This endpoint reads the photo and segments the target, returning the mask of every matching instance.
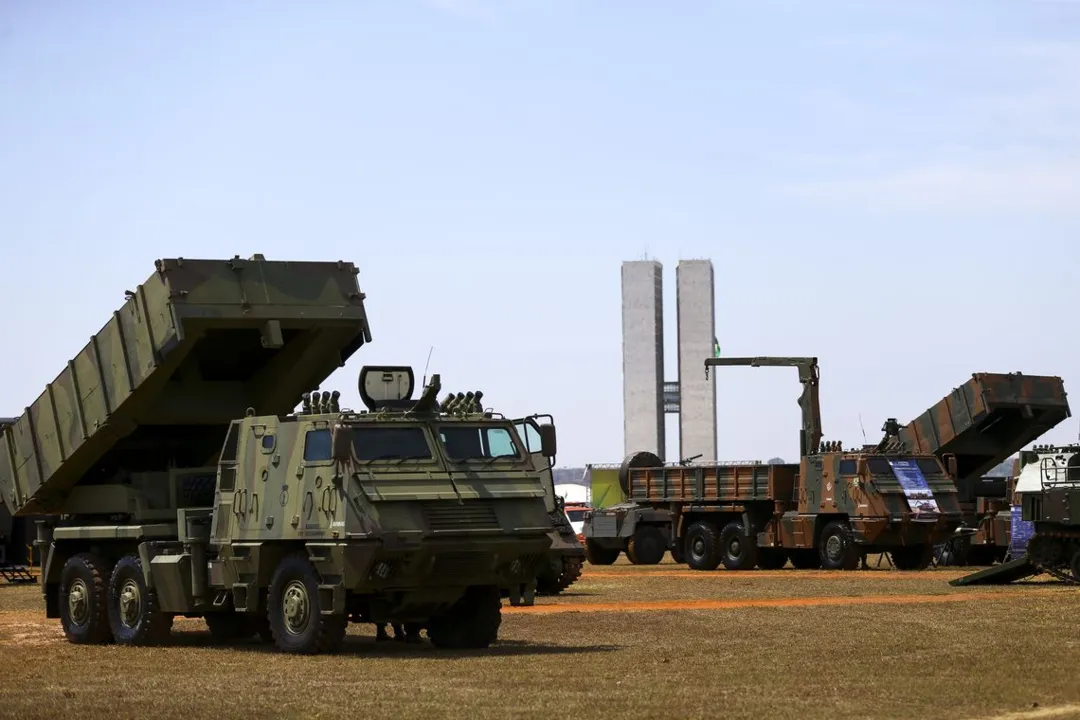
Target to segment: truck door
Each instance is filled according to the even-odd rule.
[[[541,476],[545,497],[546,512],[551,513],[556,510],[557,504],[552,471],[548,458],[543,456],[539,428],[532,417],[514,420],[514,427],[532,462],[533,467]]]
[[[336,520],[342,492],[332,481],[334,466],[332,455],[332,434],[328,420],[319,420],[302,426],[299,446],[302,450],[302,455],[294,460],[296,481],[294,495],[290,492],[292,483],[283,483],[279,503],[285,515],[282,520],[295,530],[299,537],[310,538],[322,538],[333,526],[344,525]]]

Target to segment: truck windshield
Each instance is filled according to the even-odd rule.
[[[492,460],[499,458],[518,457],[519,454],[511,432],[509,428],[496,426],[441,426],[440,437],[448,457],[454,460]]]
[[[420,459],[432,459],[432,453],[423,429],[417,426],[383,427],[357,425],[352,427],[352,443],[356,458],[361,461]],[[304,456],[306,462],[316,462],[331,460],[332,444],[331,430],[327,429],[317,429],[306,432]]]

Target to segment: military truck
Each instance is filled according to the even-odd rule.
[[[596,564],[611,564],[624,551],[632,563],[657,564],[669,548],[678,563],[684,561],[694,570],[713,570],[722,563],[727,569],[782,568],[789,560],[795,568],[855,569],[868,552],[888,552],[899,569],[922,569],[931,562],[933,545],[952,534],[961,521],[956,490],[942,461],[930,452],[912,452],[885,439],[876,448],[844,449],[839,441],[823,442],[818,392],[819,368],[814,357],[706,358],[706,374],[712,366],[796,367],[803,387],[799,402],[802,412],[799,464],[735,463],[683,463],[665,466],[653,453],[641,452],[629,455],[620,469],[620,483],[627,500],[589,514],[584,527],[587,560]],[[957,460],[951,456],[944,461],[951,467]]]
[[[550,415],[534,415],[514,422],[518,434],[524,441],[543,483],[545,506],[549,515],[551,547],[539,566],[535,591],[541,595],[557,595],[572,585],[581,575],[585,555],[584,550],[566,514],[564,501],[555,491],[553,471],[554,459],[549,456],[544,456],[539,447],[532,447],[540,436],[539,419],[545,419],[552,425],[553,421]]]
[[[950,455],[957,459],[957,468],[952,478],[957,487],[963,521],[958,531],[938,552],[939,561],[990,565],[1005,558],[1010,540],[1010,479],[988,477],[1002,462],[1071,415],[1062,379],[1057,376],[1026,375],[1021,373],[977,373],[902,428],[896,427],[895,420],[888,420],[892,441],[918,453],[933,453],[943,460]]]
[[[1080,445],[1042,445],[1021,452],[1019,458],[1020,470],[1016,479],[1015,498],[1019,503],[1013,507],[1010,551],[1014,559],[951,581],[952,585],[1006,584],[1042,574],[1048,574],[1066,583],[1080,585],[1080,519],[1072,508],[1080,507]]]
[[[215,640],[259,637],[285,652],[310,653],[336,650],[349,622],[403,622],[441,648],[482,648],[496,640],[501,617],[500,589],[509,588],[514,603],[533,593],[538,563],[551,545],[542,482],[512,421],[481,410],[476,392],[437,398],[441,382],[436,374],[414,401],[412,372],[409,368],[364,367],[358,381],[366,412],[340,408],[338,392],[319,392],[317,386],[372,337],[353,263],[341,262],[271,262],[259,254],[248,260],[160,259],[151,275],[0,438],[0,494],[16,515],[42,514],[36,539],[45,559],[41,578],[47,618],[57,618],[72,643],[151,644],[165,641],[175,617],[203,617]],[[537,452],[555,456],[555,426],[533,423]]]

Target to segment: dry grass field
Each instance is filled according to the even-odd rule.
[[[84,647],[67,644],[56,620],[45,620],[37,587],[0,586],[0,716],[23,718],[261,718],[266,717],[387,718],[708,718],[997,718],[1080,717],[1080,588],[1036,581],[995,588],[952,588],[946,581],[967,572],[955,569],[908,573],[875,569],[845,573],[795,570],[697,573],[669,563],[647,568],[633,567],[622,562],[606,569],[587,566],[584,577],[561,598],[541,598],[533,608],[505,608],[500,643],[487,651],[464,653],[438,651],[428,645],[375,644],[373,626],[353,626],[343,652],[335,656],[287,657],[254,643],[210,648],[202,620],[177,620],[172,645],[158,648]]]

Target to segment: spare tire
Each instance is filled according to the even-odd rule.
[[[630,454],[625,458],[620,467],[618,477],[621,489],[626,497],[630,497],[631,493],[630,488],[630,469],[644,467],[663,467],[663,462],[656,454],[646,451],[640,451]]]

